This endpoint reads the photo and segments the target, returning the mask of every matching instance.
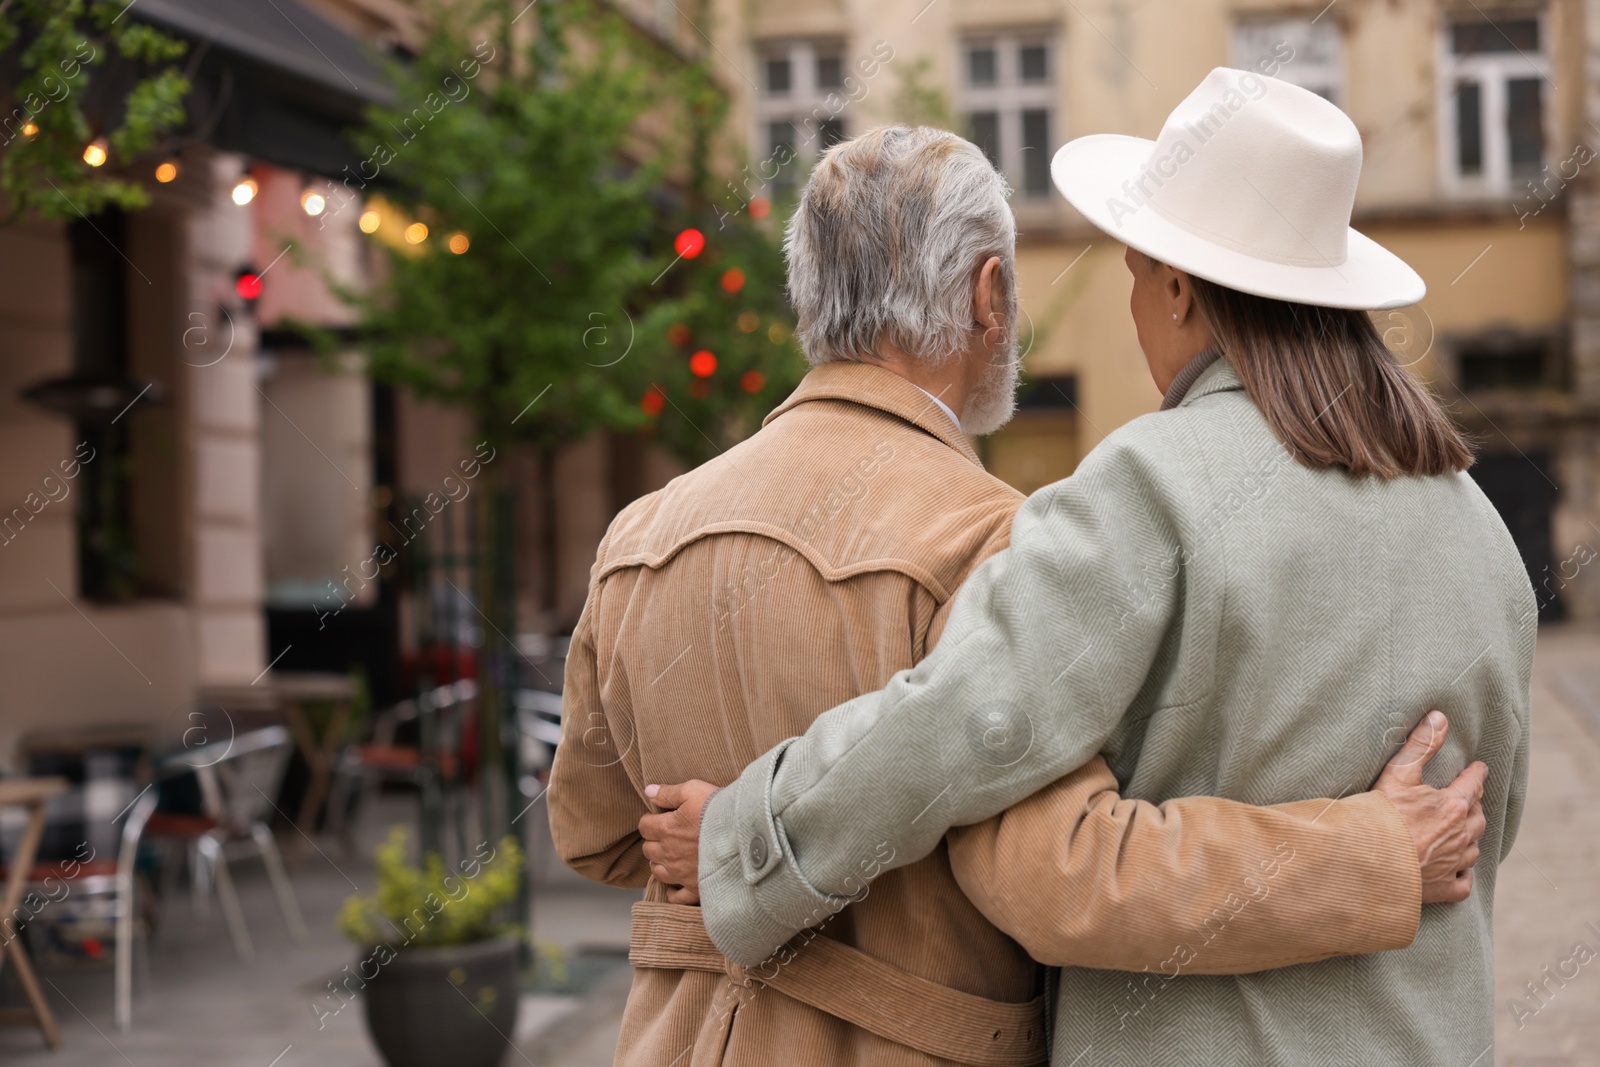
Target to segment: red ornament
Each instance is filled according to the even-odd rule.
[[[671,344],[681,346],[688,344],[691,338],[691,331],[685,324],[675,323],[668,328],[667,337]]]
[[[658,387],[652,386],[642,399],[640,406],[645,413],[653,417],[661,413],[665,405],[665,395]]]
[[[740,292],[744,287],[746,280],[745,272],[738,268],[731,268],[723,273],[721,280],[721,286],[724,291],[731,294]]]
[[[235,286],[237,294],[245,301],[253,302],[261,296],[264,288],[264,283],[259,275],[250,271],[241,271],[236,278]]]
[[[756,197],[751,200],[748,206],[749,213],[752,218],[759,219],[764,218],[770,213],[771,207],[771,203],[767,198],[761,197]]]
[[[717,370],[717,357],[708,350],[701,350],[694,353],[691,357],[689,366],[692,374],[700,378],[708,378]]]
[[[749,370],[741,378],[741,387],[745,392],[753,394],[760,392],[765,384],[765,377],[759,370]]]
[[[680,257],[691,259],[696,258],[704,250],[706,243],[704,235],[696,229],[690,228],[684,230],[677,235],[674,244],[675,250]]]

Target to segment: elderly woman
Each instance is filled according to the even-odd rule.
[[[1170,892],[1216,894],[1211,918],[1141,976],[1071,966],[1061,971],[1052,1060],[1062,1064],[1481,1064],[1493,1041],[1491,924],[1495,868],[1512,846],[1525,788],[1535,610],[1529,582],[1505,526],[1465,472],[1472,456],[1444,412],[1387,352],[1364,309],[1404,306],[1423,297],[1423,281],[1399,259],[1348,227],[1362,156],[1357,128],[1333,104],[1290,84],[1220,68],[1175,110],[1156,142],[1100,135],[1067,144],[1052,164],[1057,187],[1092,221],[1128,246],[1132,317],[1164,408],[1111,434],[1070,478],[1036,493],[1016,515],[1009,546],[977,569],[959,594],[939,646],[880,690],[841,705],[758,759],[703,807],[698,876],[706,929],[726,956],[751,966],[858,891],[862,857],[892,856],[889,867],[923,858],[956,826],[950,847],[967,893],[1001,930],[1075,912],[1084,902],[1061,890],[1053,849],[1005,827],[1026,805],[977,827],[1100,752],[1132,798],[1156,801],[1199,793],[1262,805],[1364,790],[1426,707],[1442,708],[1454,729],[1429,777],[1441,782],[1475,756],[1489,764],[1485,833],[1473,899],[1459,906],[1427,905],[1413,947],[1245,976],[1197,974],[1239,920],[1309,859],[1289,845],[1263,851],[1257,871],[1230,891],[1173,884]]]

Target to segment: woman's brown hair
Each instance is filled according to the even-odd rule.
[[[1353,474],[1388,479],[1403,475],[1437,475],[1467,470],[1475,459],[1464,438],[1430,392],[1400,366],[1379,335],[1369,315],[1363,311],[1318,307],[1249,295],[1191,276],[1196,305],[1210,326],[1219,352],[1227,359],[1277,436],[1302,463],[1311,467],[1340,467]]]

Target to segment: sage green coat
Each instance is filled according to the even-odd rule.
[[[1016,516],[1009,548],[983,564],[962,589],[937,649],[882,690],[841,705],[752,764],[705,809],[700,866],[705,925],[722,952],[754,966],[794,934],[847,903],[865,859],[892,851],[896,866],[928,855],[949,828],[990,818],[1103,751],[1129,796],[1153,801],[1204,793],[1261,805],[1366,790],[1423,712],[1438,707],[1450,716],[1450,738],[1427,778],[1442,786],[1475,757],[1491,767],[1484,800],[1488,824],[1473,898],[1462,905],[1427,905],[1415,944],[1401,951],[1317,962],[1256,975],[1205,977],[1183,971],[1294,858],[1292,847],[1275,850],[1216,903],[1215,920],[1143,975],[1068,968],[1061,972],[1052,1061],[1063,1065],[1396,1064],[1456,1067],[1493,1062],[1492,916],[1496,867],[1510,851],[1525,792],[1536,607],[1527,576],[1503,523],[1467,474],[1382,480],[1307,468],[1289,457],[1224,360],[1199,378],[1178,408],[1139,418],[1106,439],[1072,477],[1036,493]]]

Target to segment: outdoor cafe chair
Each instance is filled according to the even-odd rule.
[[[227,742],[169,756],[158,765],[165,776],[193,772],[200,787],[202,815],[158,811],[150,818],[147,833],[152,837],[184,842],[189,846],[193,880],[193,905],[198,915],[205,917],[214,888],[238,957],[252,959],[254,950],[229,870],[230,861],[252,854],[260,857],[292,939],[299,944],[309,939],[304,921],[268,821],[292,751],[289,733],[283,726],[272,726],[241,734]],[[213,747],[223,747],[221,756],[210,755]]]

